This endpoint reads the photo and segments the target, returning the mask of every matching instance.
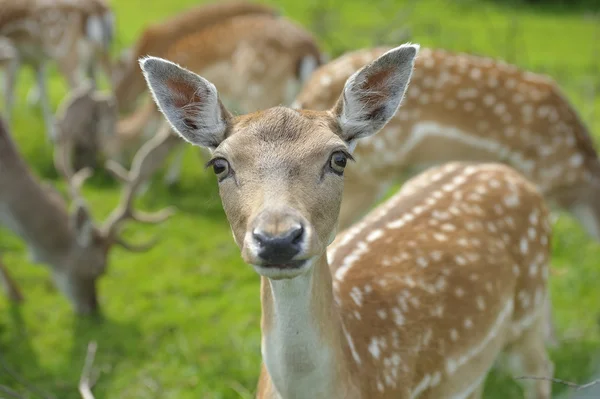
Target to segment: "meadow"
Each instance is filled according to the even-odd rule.
[[[99,284],[102,318],[76,318],[65,298],[52,287],[46,267],[30,263],[22,241],[0,227],[0,254],[27,297],[25,303],[15,306],[0,296],[0,383],[17,391],[25,398],[78,398],[77,385],[89,340],[98,342],[95,366],[99,373],[94,392],[96,398],[250,398],[254,392],[260,364],[260,330],[259,276],[240,259],[221,206],[213,173],[204,170],[196,149],[187,149],[181,183],[171,187],[162,185],[162,173],[157,174],[149,191],[136,202],[141,209],[152,210],[174,205],[178,214],[157,227],[129,226],[126,237],[142,241],[158,233],[161,242],[149,252],[136,255],[117,248],[111,252],[110,266]],[[600,67],[600,12],[592,13],[580,7],[525,5],[517,1],[465,0],[456,1],[314,0],[271,0],[285,15],[312,30],[332,58],[347,50],[408,40],[429,46],[502,58],[524,68],[554,77],[595,135],[596,148],[600,148]],[[557,214],[553,252],[551,286],[561,345],[550,350],[558,378],[584,384],[600,366],[600,245],[592,241],[569,215]],[[41,111],[26,104],[26,95],[33,82],[30,70],[20,74],[13,135],[21,153],[37,175],[65,191],[52,163],[52,149],[45,139]],[[117,18],[116,52],[132,43],[145,25],[198,4],[199,0],[112,0]],[[96,219],[101,220],[116,206],[121,187],[100,169],[82,190]],[[493,372],[486,385],[486,397],[501,399],[519,397],[521,390],[511,376]],[[52,68],[51,99],[55,108],[66,92],[63,79]],[[569,389],[557,383],[554,387],[556,398]]]

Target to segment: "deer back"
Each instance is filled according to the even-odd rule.
[[[503,164],[450,163],[429,170],[410,180],[393,196],[375,209],[353,227],[339,234],[329,248],[328,255],[334,276],[333,286],[348,341],[348,350],[359,373],[366,373],[367,392],[389,398],[410,386],[413,397],[427,390],[429,397],[441,397],[467,388],[459,375],[478,375],[493,363],[498,348],[518,340],[524,330],[543,317],[543,305],[546,298],[551,232],[548,210],[538,190],[516,171]]]
[[[600,187],[600,164],[591,136],[575,110],[555,83],[549,77],[528,72],[498,60],[441,50],[423,49],[417,58],[413,76],[401,109],[379,135],[367,139],[358,145],[355,156],[362,162],[360,167],[348,169],[346,199],[360,190],[360,185],[375,181],[384,188],[405,174],[450,161],[496,161],[508,163],[534,182],[549,199],[566,208],[570,208],[579,201],[590,203],[589,186]],[[346,79],[359,68],[385,52],[387,48],[374,48],[347,53],[316,71],[297,98],[296,106],[314,109],[326,109],[334,104]],[[343,225],[347,227],[349,220],[343,215],[364,213],[373,202],[367,201],[351,203],[346,203],[358,208],[342,210]],[[596,216],[600,221],[600,209]]]

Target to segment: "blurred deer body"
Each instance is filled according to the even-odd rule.
[[[217,3],[205,4],[189,8],[174,16],[151,25],[145,28],[134,45],[130,48],[123,51],[120,58],[113,67],[112,81],[120,111],[132,111],[139,97],[147,97],[145,82],[139,68],[137,60],[141,57],[149,55],[156,56],[166,56],[168,51],[176,42],[180,40],[221,22],[237,16],[250,15],[270,15],[274,16],[278,14],[277,10],[262,4],[243,1],[226,1]]]
[[[188,69],[201,72],[222,88],[221,93],[224,103],[229,104],[239,112],[252,112],[280,104],[290,104],[300,90],[302,84],[321,63],[321,54],[313,37],[309,32],[284,17],[265,15],[250,15],[231,18],[178,41],[169,50],[166,56]]]
[[[348,77],[334,105],[325,111],[300,110],[278,107],[234,117],[221,101],[215,84],[164,59],[149,57],[141,60],[142,69],[157,105],[176,133],[189,143],[210,150],[210,165],[216,175],[223,207],[243,260],[261,276],[261,349],[263,364],[257,392],[257,398],[481,398],[486,374],[502,352],[509,354],[513,365],[527,375],[551,377],[554,370],[544,347],[548,268],[551,230],[545,202],[535,186],[508,165],[455,163],[433,168],[408,182],[401,191],[336,238],[339,211],[343,195],[344,171],[358,140],[377,134],[396,114],[410,80],[418,45],[404,45],[387,51]],[[527,387],[528,398],[550,399],[550,381],[535,381]]]
[[[97,311],[98,304],[96,290],[96,280],[106,271],[108,250],[116,243],[126,248],[138,249],[124,242],[119,236],[120,228],[125,219],[132,219],[140,221],[159,222],[169,217],[171,210],[164,211],[154,217],[140,216],[131,209],[131,198],[140,184],[134,170],[129,179],[126,173],[118,173],[129,180],[125,186],[121,202],[102,226],[96,226],[79,190],[84,181],[90,174],[89,170],[84,169],[73,175],[70,166],[62,170],[69,184],[69,191],[73,201],[72,210],[68,210],[67,204],[58,191],[48,184],[40,182],[33,174],[20,155],[10,136],[5,122],[0,119],[0,223],[20,237],[27,245],[33,262],[47,264],[50,268],[56,285],[69,300],[77,313],[88,313]]]
[[[372,380],[371,390],[381,392],[381,397],[390,397],[412,381],[411,398],[465,397],[480,398],[487,373],[502,351],[514,361],[512,372],[541,376],[551,376],[553,368],[545,349],[547,285],[551,232],[548,212],[536,188],[515,171],[502,164],[472,164],[461,162],[432,168],[407,181],[397,194],[376,208],[355,225],[340,234],[328,249],[328,257],[331,265],[335,300],[344,311],[343,325],[349,332],[347,339],[349,351],[360,370],[368,369]],[[550,382],[529,385],[528,398],[550,398]],[[497,198],[518,197],[519,205],[497,205]],[[387,328],[361,330],[359,325],[386,324]],[[371,374],[374,367],[380,370]]]
[[[87,77],[95,83],[97,63],[105,68],[105,73],[110,74],[109,48],[113,38],[113,13],[105,0],[0,0],[0,35],[11,42],[16,54],[12,62],[5,66],[6,81],[5,86],[5,102],[8,116],[10,116],[14,100],[14,92],[18,71],[23,63],[35,69],[38,93],[49,136],[53,139],[54,129],[47,91],[46,65],[49,60],[55,61],[59,69],[66,79],[69,87],[74,88]]]
[[[262,13],[230,17],[208,25],[202,29],[174,41],[165,52],[167,58],[205,76],[221,88],[221,100],[236,112],[250,112],[281,104],[290,104],[306,79],[322,62],[321,54],[312,35],[286,18]],[[115,136],[107,141],[104,149],[110,158],[124,163],[126,150],[136,148],[155,133],[155,127],[164,122],[154,103],[148,98],[147,102],[131,115],[119,121]],[[172,183],[179,179],[183,146],[175,146],[178,154],[166,176],[167,183]]]
[[[595,238],[600,239],[600,173],[600,162],[587,130],[575,111],[553,82],[546,77],[522,71],[511,65],[485,58],[439,50],[423,49],[416,61],[415,71],[402,108],[377,137],[367,139],[357,147],[355,155],[362,165],[347,170],[344,199],[340,217],[340,227],[345,228],[367,211],[396,180],[423,168],[450,161],[497,161],[510,164],[535,183],[545,196],[553,203],[572,212]],[[303,88],[294,105],[309,109],[326,109],[334,104],[347,78],[358,69],[385,52],[386,47],[351,52],[319,68]]]
[[[67,174],[70,167],[77,171],[86,167],[96,168],[97,152],[104,141],[111,137],[116,128],[118,117],[118,112],[116,100],[112,95],[99,93],[89,84],[84,84],[71,91],[61,104],[57,112],[56,124],[57,132],[55,143],[55,167],[63,174]],[[75,159],[71,159],[74,155]]]

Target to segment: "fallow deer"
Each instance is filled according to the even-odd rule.
[[[13,47],[16,51],[16,58],[5,67],[5,107],[9,118],[14,102],[14,90],[20,65],[27,64],[35,70],[37,85],[37,91],[50,140],[54,138],[53,119],[47,93],[46,67],[48,60],[56,61],[58,68],[65,77],[70,88],[76,87],[88,76],[95,84],[97,65],[101,65],[110,77],[110,56],[109,51],[114,32],[114,16],[106,0],[18,0],[0,0],[0,36],[11,41]]]
[[[68,166],[73,168],[75,172],[86,167],[96,168],[98,159],[97,155],[101,146],[110,141],[116,128],[118,117],[117,103],[114,95],[98,92],[90,83],[85,83],[75,89],[70,91],[58,108],[56,120],[56,133],[54,159],[56,169],[61,173],[66,174]]]
[[[167,60],[151,57],[140,60],[149,88],[163,115],[186,142],[211,150],[209,165],[216,175],[224,209],[243,260],[261,275],[262,333],[262,367],[257,398],[480,398],[489,368],[503,351],[529,375],[551,377],[554,369],[543,344],[544,304],[547,297],[548,262],[551,230],[546,206],[538,190],[515,170],[503,164],[450,164],[430,170],[405,185],[404,189],[337,238],[327,255],[327,246],[334,241],[343,188],[344,169],[358,140],[377,133],[395,115],[409,82],[419,45],[404,45],[388,51],[350,76],[336,104],[327,111],[296,110],[280,107],[234,117],[221,102],[216,87],[207,80]],[[551,388],[549,381],[536,381],[527,388],[531,398],[550,399]]]
[[[50,268],[56,285],[68,299],[77,313],[86,314],[98,312],[96,280],[106,272],[108,252],[115,244],[132,251],[145,251],[155,243],[137,245],[126,242],[120,235],[121,228],[127,220],[149,223],[159,223],[165,220],[173,213],[173,209],[168,208],[154,214],[146,214],[133,209],[134,194],[147,176],[145,169],[139,166],[148,164],[143,153],[137,154],[130,172],[125,171],[117,165],[107,163],[107,168],[124,183],[120,202],[101,226],[96,224],[80,192],[80,187],[91,174],[90,169],[84,168],[75,173],[68,167],[64,170],[73,204],[69,210],[61,194],[47,183],[42,183],[36,178],[19,153],[9,133],[5,122],[0,119],[0,223],[22,238],[26,244],[33,262],[46,264]]]
[[[210,26],[233,17],[245,15],[268,15],[275,16],[279,14],[278,10],[263,4],[244,1],[226,1],[199,5],[188,8],[173,16],[147,26],[140,35],[132,47],[124,49],[112,69],[112,81],[120,112],[130,112],[134,110],[136,103],[140,97],[145,97],[146,91],[146,85],[139,69],[138,58],[148,55],[166,57],[169,50],[176,42],[190,35],[203,30]],[[216,40],[223,40],[221,37]]]
[[[286,18],[265,13],[256,13],[249,15],[239,15],[221,19],[173,42],[164,51],[166,57],[184,65],[191,70],[206,76],[221,87],[221,99],[232,108],[239,112],[251,112],[272,106],[291,103],[310,74],[322,63],[322,55],[312,34]],[[107,157],[123,163],[128,149],[138,148],[141,142],[154,134],[154,130],[162,121],[161,115],[150,97],[148,102],[127,118],[119,121],[115,135],[105,149]],[[167,184],[175,182],[179,176],[184,148],[182,141],[180,146],[175,145],[176,154],[166,177]],[[128,83],[134,86],[137,78],[127,78]],[[138,68],[139,79],[144,83],[142,75]],[[117,102],[121,103],[117,86]],[[123,93],[135,92],[134,87]],[[150,125],[150,133],[143,131]]]
[[[600,241],[600,162],[587,128],[555,82],[545,76],[521,70],[514,66],[488,58],[434,49],[423,49],[417,58],[412,80],[403,107],[377,137],[367,138],[357,147],[355,156],[363,166],[347,171],[339,226],[345,228],[362,215],[386,192],[390,185],[422,168],[450,161],[496,161],[510,164],[537,185],[550,203],[569,211],[583,224],[590,235]],[[325,110],[332,106],[340,94],[346,79],[356,71],[388,50],[384,47],[350,52],[322,66],[312,75],[292,106],[309,109]]]

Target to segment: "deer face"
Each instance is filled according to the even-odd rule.
[[[418,46],[405,45],[390,51],[349,78],[337,104],[332,110],[323,112],[301,111],[278,107],[239,117],[232,117],[220,101],[215,86],[203,78],[170,62],[156,58],[145,58],[141,63],[147,82],[160,109],[177,132],[190,143],[209,148],[213,154],[209,163],[218,179],[221,199],[235,239],[246,262],[254,267],[259,274],[272,279],[292,278],[310,269],[314,259],[324,254],[327,246],[333,239],[342,196],[344,171],[357,140],[377,133],[396,113],[411,75]]]
[[[71,303],[76,313],[83,314],[92,314],[97,312],[99,307],[96,283],[99,278],[104,274],[107,265],[108,247],[105,241],[99,237],[85,247],[76,242],[63,262],[61,269],[54,269],[53,276],[55,282],[59,290],[62,291]]]
[[[341,200],[344,168],[351,158],[347,143],[336,133],[338,129],[331,115],[295,111],[285,108],[273,108],[268,110],[236,119],[232,124],[230,135],[215,150],[209,163],[217,177],[223,205],[236,241],[241,249],[244,260],[255,267],[260,273],[274,278],[294,275],[300,272],[309,264],[309,260],[323,253],[334,230]]]

